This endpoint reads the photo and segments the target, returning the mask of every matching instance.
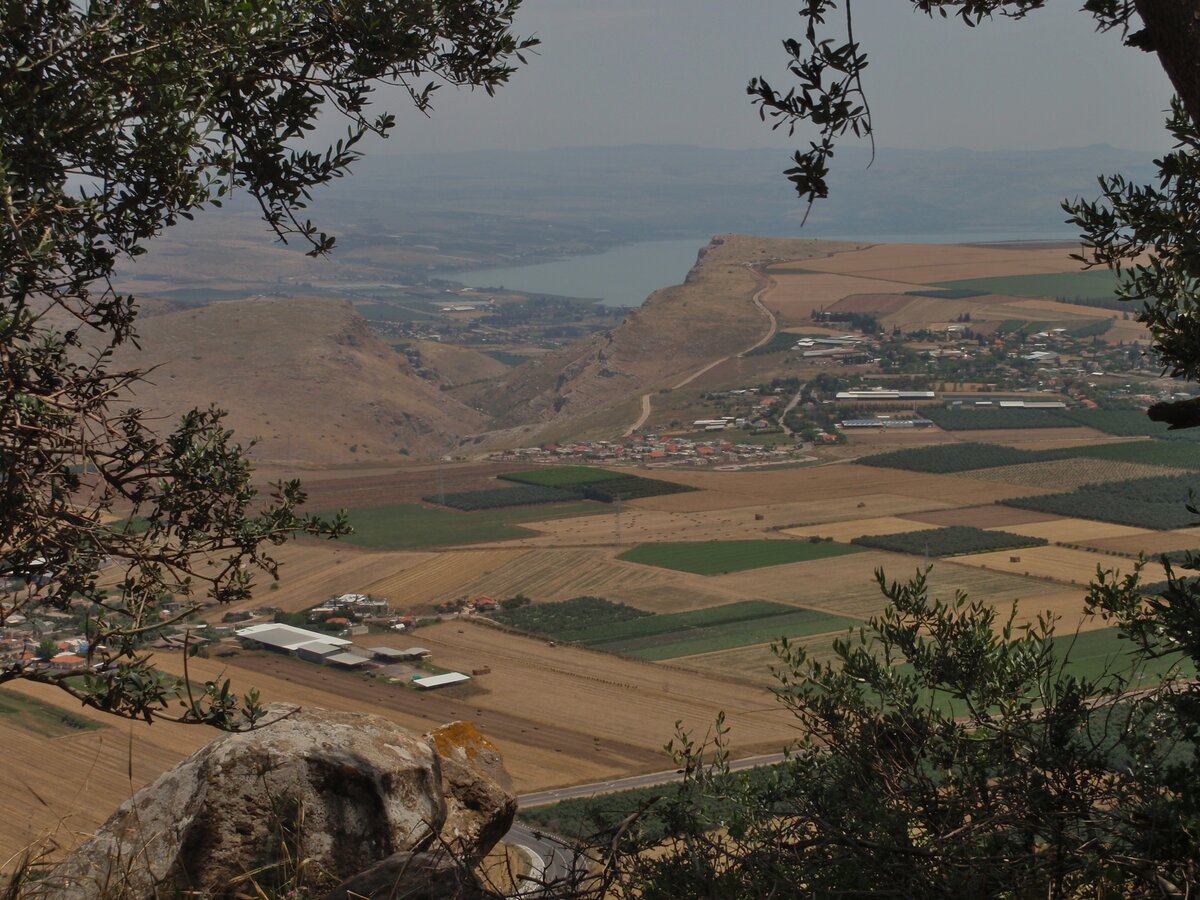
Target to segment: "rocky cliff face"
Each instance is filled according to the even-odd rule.
[[[517,806],[497,750],[468,723],[454,723],[419,738],[381,717],[306,709],[253,732],[223,735],[132,796],[91,838],[48,875],[34,896],[55,898],[194,896],[203,897],[255,896],[254,883],[276,887],[300,880],[314,896],[397,896],[413,897],[470,896],[475,890],[470,872],[510,827]]]

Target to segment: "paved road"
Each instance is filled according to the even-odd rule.
[[[777,317],[760,300],[773,283],[747,264],[753,274],[762,281],[762,287],[752,296],[752,302],[769,322],[769,329],[765,336],[749,347],[738,353],[725,356],[711,362],[687,376],[670,388],[673,390],[680,389],[719,365],[732,358],[742,358],[748,353],[764,345],[774,337],[778,329]],[[643,427],[651,414],[651,399],[654,392],[647,392],[641,396],[641,412],[638,419],[624,431],[623,436],[629,437]]]

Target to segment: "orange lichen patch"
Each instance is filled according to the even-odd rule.
[[[474,761],[482,754],[498,754],[498,748],[480,733],[473,723],[461,720],[448,723],[430,732],[428,736],[436,751],[442,756],[465,756],[466,759]]]

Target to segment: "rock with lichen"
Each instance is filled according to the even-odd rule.
[[[497,750],[469,723],[455,722],[420,738],[379,716],[312,709],[296,712],[256,731],[222,735],[131,797],[92,837],[46,877],[34,895],[65,900],[103,896],[140,897],[174,896],[187,892],[214,897],[254,894],[254,885],[275,888],[302,883],[310,889],[331,888],[390,858],[440,856],[440,864],[470,872],[509,828],[517,805]]]

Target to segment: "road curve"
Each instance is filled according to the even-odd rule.
[[[731,358],[740,358],[771,341],[778,330],[777,318],[762,302],[761,298],[773,285],[773,281],[748,264],[747,268],[763,283],[751,298],[754,305],[768,319],[769,327],[765,336],[739,353],[727,355],[709,363],[672,386],[672,390],[682,388],[707,372]],[[623,437],[629,437],[643,427],[652,412],[651,399],[654,392],[647,392],[641,396],[641,412],[638,419],[623,432]]]

